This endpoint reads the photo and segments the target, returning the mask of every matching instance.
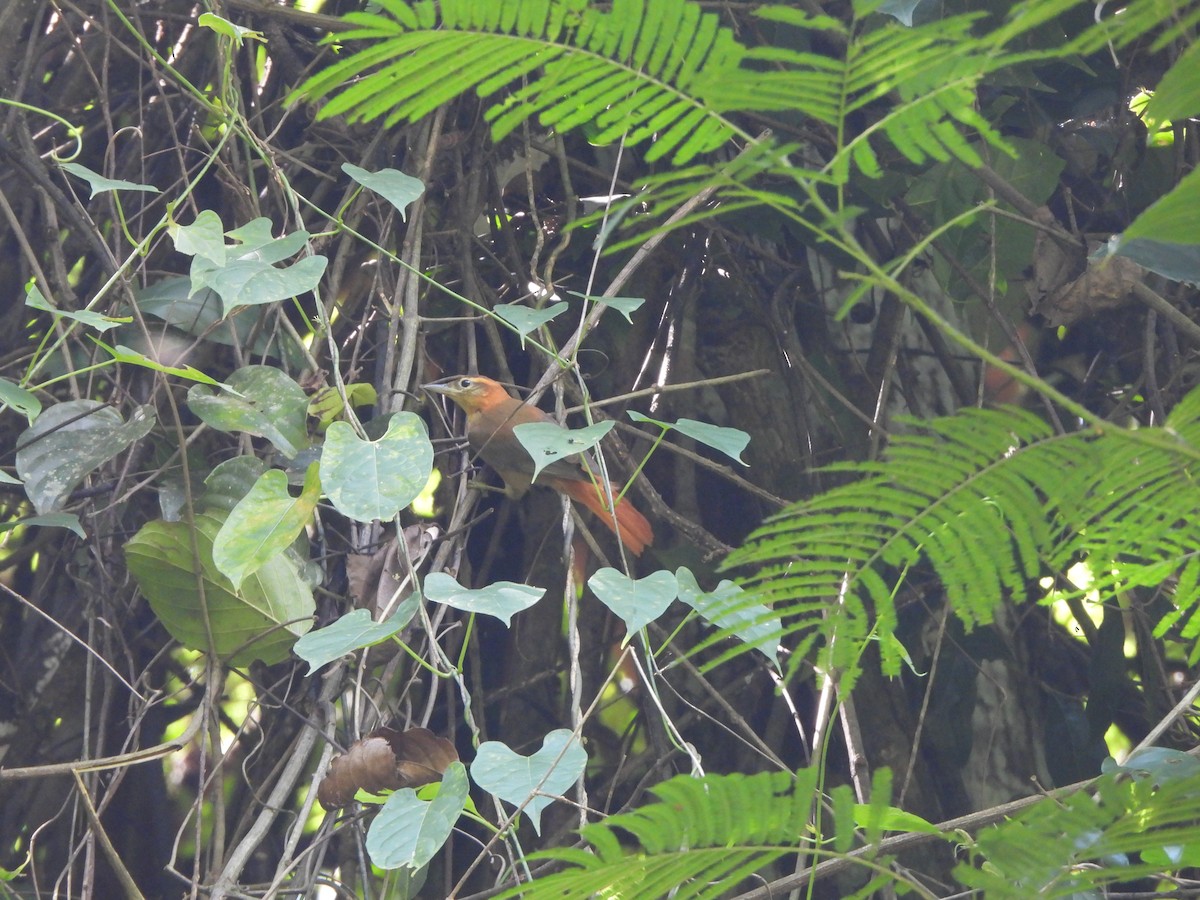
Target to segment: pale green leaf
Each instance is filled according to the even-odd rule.
[[[91,189],[91,197],[103,192],[119,190],[125,190],[154,193],[160,193],[159,189],[152,185],[135,183],[123,180],[107,178],[78,163],[70,162],[59,163],[64,170],[86,181]]]
[[[546,735],[541,749],[529,757],[519,755],[502,742],[490,741],[481,745],[470,769],[471,777],[479,787],[516,806],[525,804],[524,811],[540,836],[540,814],[554,799],[553,795],[562,795],[577,781],[587,765],[587,754],[569,729],[559,729]]]
[[[349,163],[343,163],[342,168],[352,179],[383,197],[399,211],[403,221],[408,206],[419,198],[424,193],[424,185],[420,180],[395,169],[387,168],[375,172],[371,172]]]
[[[308,399],[302,388],[280,369],[269,366],[247,366],[232,372],[227,381],[228,391],[215,392],[204,386],[194,385],[187,394],[189,408],[206,424],[225,432],[242,432],[267,438],[283,454],[292,458],[309,445],[306,420]]]
[[[347,613],[330,625],[309,632],[299,639],[293,648],[296,655],[309,664],[309,675],[324,665],[360,649],[376,645],[391,638],[405,628],[415,615],[419,607],[420,599],[414,595],[401,602],[393,613],[384,621],[375,623],[368,609],[356,609]]]
[[[235,587],[240,587],[245,577],[288,548],[310,522],[321,492],[317,463],[308,466],[301,496],[293,497],[289,494],[287,476],[283,471],[275,469],[265,472],[246,496],[239,501],[229,514],[214,541],[213,558],[219,570],[228,577]]]
[[[676,581],[670,572],[662,569],[636,581],[615,569],[606,567],[599,570],[588,580],[588,586],[602,603],[625,622],[628,639],[662,614],[676,597],[678,593]]]
[[[320,463],[321,479],[330,500],[340,512],[358,521],[389,520],[414,500],[426,486],[432,470],[433,450],[423,420],[412,412],[401,412],[391,417],[385,434],[377,441],[363,441],[346,422],[334,422],[328,429]]]
[[[469,786],[465,766],[456,760],[449,765],[442,777],[436,796],[430,801],[421,800],[413,789],[405,788],[394,792],[382,806],[368,829],[366,847],[372,863],[383,870],[404,867],[417,869],[427,864],[447,841],[468,800]]]
[[[515,426],[513,433],[534,461],[534,481],[545,467],[561,459],[573,456],[596,446],[605,435],[616,425],[610,420],[575,430],[568,430],[552,422],[527,423]]]
[[[490,615],[503,621],[506,627],[510,626],[512,616],[536,603],[545,593],[545,589],[503,581],[493,583],[478,589],[466,589],[449,575],[440,572],[427,575],[424,584],[424,592],[427,599],[465,611]]]

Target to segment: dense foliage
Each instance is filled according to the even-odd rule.
[[[1119,10],[1042,0],[979,9],[927,2],[701,3],[690,0],[464,0],[191,5],[15,2],[0,12],[0,267],[7,290],[0,357],[4,579],[0,589],[0,890],[20,896],[316,895],[451,896],[867,896],[875,893],[1083,896],[1110,884],[1148,893],[1194,884],[1200,767],[1193,758],[1200,591],[1195,286],[1200,280],[1199,6],[1178,0],[1134,0]],[[465,446],[463,414],[421,386],[465,372],[488,374],[572,428],[514,432],[539,467],[587,449],[586,472],[652,521],[655,544],[636,557],[596,518],[548,488],[502,495],[487,447]]]

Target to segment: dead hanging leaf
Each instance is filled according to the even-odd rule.
[[[350,555],[346,561],[349,589],[357,607],[370,609],[376,619],[385,616],[412,592],[411,585],[403,585],[404,580],[410,570],[400,555],[400,541],[393,537],[372,555]],[[414,525],[404,529],[404,541],[412,567],[417,567],[429,548],[436,534],[429,527]],[[397,590],[402,587],[404,591],[397,597]]]
[[[1090,262],[1084,273],[1044,300],[1035,311],[1041,314],[1051,327],[1069,326],[1104,311],[1120,308],[1130,301],[1136,283],[1143,279],[1147,271],[1130,259],[1113,256],[1098,262]]]
[[[347,752],[333,758],[328,773],[318,786],[318,800],[326,810],[340,809],[351,803],[359,790],[374,794],[425,785],[439,780],[451,763],[459,759],[451,741],[423,728],[414,728],[401,732],[382,726],[351,745]]]

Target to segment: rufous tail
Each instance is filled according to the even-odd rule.
[[[631,553],[640,556],[646,546],[652,545],[654,537],[650,523],[632,504],[628,499],[623,498],[616,503],[616,527],[614,528],[613,516],[608,508],[605,500],[590,481],[578,481],[554,478],[542,480],[548,485],[564,493],[591,511],[612,530]]]

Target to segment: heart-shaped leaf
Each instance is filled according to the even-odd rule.
[[[187,648],[213,653],[231,665],[245,665],[258,658],[269,664],[285,659],[297,637],[309,630],[315,606],[310,586],[302,579],[298,564],[287,554],[274,557],[246,579],[238,591],[217,568],[212,558],[213,542],[223,522],[223,514],[208,512],[194,516],[194,531],[185,523],[156,520],[146,524],[124,547],[126,563],[154,612],[172,636]],[[199,565],[198,572],[193,557],[193,533]]]
[[[341,168],[355,181],[380,195],[398,210],[404,221],[406,208],[424,193],[424,185],[420,180],[395,169],[386,168],[374,173],[348,163],[343,163]]]
[[[226,432],[242,432],[267,438],[283,454],[292,458],[309,445],[306,422],[308,400],[302,388],[279,368],[254,365],[235,370],[229,377],[227,384],[232,392],[214,391],[204,385],[195,385],[188,391],[188,405],[199,418],[210,426]]]
[[[433,451],[423,420],[412,412],[402,412],[391,417],[385,435],[375,441],[365,441],[359,438],[347,422],[334,422],[328,430],[320,464],[321,479],[330,500],[339,511],[360,522],[390,519],[414,500],[424,488],[432,471]]]
[[[386,801],[369,828],[366,841],[367,850],[373,864],[383,869],[392,869],[404,866],[415,869],[426,865],[446,842],[466,803],[469,792],[469,785],[465,768],[461,762],[452,762],[445,771],[436,797],[430,801],[421,800],[414,789],[408,788],[397,791]]]
[[[247,495],[240,500],[229,514],[215,540],[213,552],[214,563],[239,588],[244,578],[290,546],[311,520],[321,493],[317,463],[308,467],[301,496],[293,498],[289,493],[286,473],[280,470],[271,470],[264,473]]]
[[[154,193],[160,193],[159,189],[152,185],[135,183],[123,180],[107,178],[78,163],[65,162],[60,164],[61,168],[73,175],[86,181],[91,189],[91,197],[103,192],[119,190],[125,190]]]
[[[569,306],[566,302],[559,302],[543,309],[534,309],[519,303],[505,304],[498,304],[493,307],[493,312],[515,329],[523,338],[531,332],[555,318]]]
[[[525,804],[524,811],[540,836],[540,812],[555,800],[552,795],[564,794],[585,770],[588,755],[569,729],[559,729],[546,735],[541,749],[529,757],[519,755],[502,742],[490,741],[481,745],[471,766],[471,778],[483,789],[516,806]]]
[[[383,622],[374,622],[368,609],[357,609],[347,613],[330,625],[307,633],[296,642],[293,649],[297,656],[309,663],[309,675],[322,666],[354,651],[381,643],[398,633],[412,620],[419,606],[419,599],[414,595],[400,604],[392,615]]]
[[[749,465],[741,459],[741,455],[750,441],[750,437],[746,432],[733,428],[718,426],[683,417],[672,424],[652,418],[631,409],[628,414],[634,421],[651,423],[667,430],[674,430],[723,453],[742,465]]]
[[[503,621],[506,627],[511,625],[511,619],[514,614],[533,605],[545,594],[545,589],[504,581],[496,582],[479,589],[469,589],[462,586],[452,577],[443,573],[432,573],[425,579],[424,588],[425,596],[431,601],[444,604],[463,611],[482,613],[493,616]]]
[[[556,461],[579,453],[595,447],[600,441],[616,424],[610,420],[575,430],[568,430],[552,422],[527,423],[515,426],[514,434],[533,459],[535,467],[534,481],[542,469]]]
[[[139,408],[127,423],[114,408],[95,400],[72,400],[49,407],[17,438],[16,469],[25,486],[27,495],[39,514],[55,512],[65,504],[71,493],[87,474],[122,451],[131,443],[145,436],[153,426],[156,417],[150,407]]]
[[[635,580],[612,568],[601,568],[588,581],[588,586],[604,604],[624,621],[627,629],[627,639],[663,613],[677,596],[677,584],[670,572],[663,570],[657,571],[639,580]]]
[[[744,590],[733,582],[723,579],[713,592],[704,592],[689,569],[681,566],[676,573],[679,600],[696,610],[699,615],[717,628],[731,633],[779,665],[779,645],[783,631],[781,619],[770,608],[762,604],[747,604]]]

